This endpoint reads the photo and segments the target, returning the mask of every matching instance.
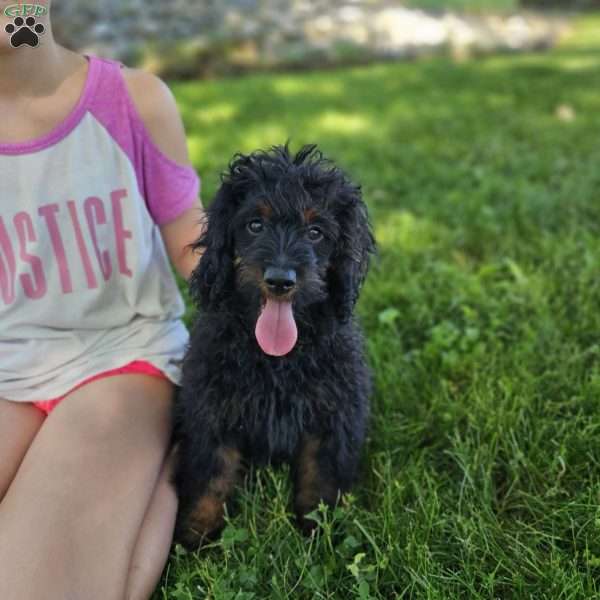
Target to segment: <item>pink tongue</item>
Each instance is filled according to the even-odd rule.
[[[268,298],[256,324],[255,333],[258,343],[263,351],[267,354],[274,356],[282,356],[290,352],[296,343],[297,339],[297,329],[292,310],[291,302],[277,301]]]

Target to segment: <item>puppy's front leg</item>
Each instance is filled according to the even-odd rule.
[[[351,444],[336,432],[337,436],[331,435],[325,437],[308,434],[304,434],[292,465],[292,473],[294,485],[294,507],[301,530],[307,535],[318,525],[314,520],[305,518],[306,514],[317,508],[321,500],[331,506],[335,505],[339,495],[347,491],[354,481],[358,467],[360,448],[362,440],[356,440]]]
[[[211,453],[209,447],[203,460],[196,460],[191,470],[183,462],[175,478],[180,492],[180,508],[176,530],[175,539],[189,548],[196,548],[206,541],[218,536],[224,525],[224,506],[230,498],[241,478],[243,469],[241,452],[233,446],[221,445],[213,448]]]

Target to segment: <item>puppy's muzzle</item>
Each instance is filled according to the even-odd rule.
[[[270,293],[279,296],[287,294],[295,288],[296,284],[296,272],[292,269],[285,269],[274,267],[268,267],[265,271],[263,278],[266,286]]]

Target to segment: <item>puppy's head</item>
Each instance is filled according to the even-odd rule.
[[[296,321],[305,317],[309,306],[326,301],[341,322],[349,320],[368,268],[369,257],[375,248],[365,205],[361,198],[360,187],[352,184],[342,171],[321,155],[314,145],[304,146],[294,157],[286,144],[248,155],[236,154],[207,213],[208,223],[202,236],[192,246],[205,251],[190,280],[190,290],[194,300],[208,310],[216,310],[223,301],[236,299],[237,305],[251,316],[258,344],[268,355],[281,356],[291,351],[297,340]]]

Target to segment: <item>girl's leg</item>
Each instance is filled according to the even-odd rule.
[[[88,383],[68,395],[48,417],[30,447],[0,507],[0,597],[4,600],[53,600],[80,599],[123,600],[133,551],[164,461],[170,435],[170,412],[174,389],[168,381],[142,374],[121,374]]]
[[[1,502],[13,479],[31,443],[45,419],[45,414],[32,405],[27,403],[13,402],[0,398],[0,502]]]
[[[147,600],[156,588],[169,555],[173,534],[178,503],[175,490],[170,482],[173,465],[173,453],[164,462],[158,482],[145,516],[134,550],[128,576],[126,600]]]

